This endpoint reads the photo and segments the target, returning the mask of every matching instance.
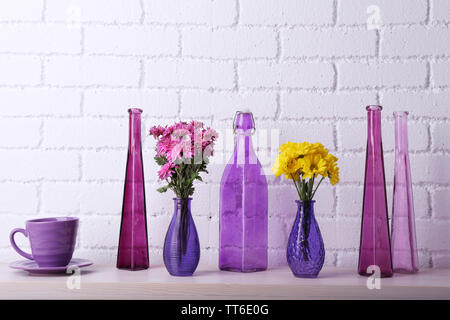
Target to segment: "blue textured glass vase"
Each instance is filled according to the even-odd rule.
[[[296,202],[298,206],[297,215],[291,232],[289,237],[287,249],[287,260],[289,266],[296,277],[307,278],[316,278],[322,268],[324,263],[325,253],[324,245],[320,230],[314,215],[314,200],[310,201],[301,201],[297,200]]]
[[[185,199],[174,198],[174,215],[169,226],[166,236],[163,251],[163,257],[165,265],[169,273],[173,276],[192,276],[198,265],[200,257],[200,248],[198,234],[191,213],[191,198]]]

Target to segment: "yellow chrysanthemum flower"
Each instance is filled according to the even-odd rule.
[[[312,154],[314,155],[309,155],[304,158],[305,164],[303,168],[304,176],[303,174],[304,179],[309,179],[313,177],[317,177],[319,174],[325,177],[327,176],[328,168],[328,163],[322,158],[321,154]]]
[[[329,165],[328,171],[330,182],[333,185],[337,184],[339,181],[339,169],[337,166],[335,162],[334,161],[330,167]]]
[[[285,175],[286,179],[292,179],[295,184],[301,200],[312,200],[315,193],[322,180],[328,177],[333,186],[339,182],[339,169],[337,165],[338,158],[333,155],[320,143],[312,143],[306,142],[298,143],[288,142],[279,147],[279,154],[272,168],[272,170],[277,177]],[[306,180],[318,177],[320,174],[322,177],[315,187]]]

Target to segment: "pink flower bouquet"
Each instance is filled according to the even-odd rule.
[[[204,172],[209,173],[206,169],[210,157],[213,155],[214,143],[218,136],[217,132],[209,127],[204,127],[203,122],[194,121],[190,122],[180,122],[170,126],[155,126],[150,129],[150,133],[157,141],[155,161],[161,168],[158,173],[159,179],[167,182],[167,185],[157,190],[164,194],[169,188],[173,190],[178,198],[185,199],[192,196],[195,189],[193,186],[195,180],[203,181],[199,173]]]

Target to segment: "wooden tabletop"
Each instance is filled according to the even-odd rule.
[[[70,275],[31,275],[24,271],[10,269],[7,264],[0,264],[0,299],[189,299],[217,299],[221,300],[262,299],[280,299],[284,300],[299,299],[450,299],[450,269],[422,269],[416,275],[396,274],[391,278],[383,278],[380,282],[381,289],[368,289],[367,282],[375,286],[375,282],[365,277],[359,276],[354,269],[324,268],[317,279],[303,279],[294,277],[288,267],[274,268],[264,272],[250,273],[239,273],[219,271],[215,266],[199,266],[193,277],[171,277],[163,266],[155,266],[143,271],[130,271],[118,270],[112,265],[94,265],[82,269],[81,273]]]

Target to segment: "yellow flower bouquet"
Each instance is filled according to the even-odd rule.
[[[339,181],[339,169],[337,165],[338,158],[333,155],[320,143],[313,143],[305,142],[299,143],[287,142],[280,147],[278,156],[273,166],[272,170],[277,177],[285,175],[286,179],[292,179],[299,196],[302,201],[311,201],[316,193],[318,187],[325,178],[329,178],[331,185],[336,185]],[[318,181],[315,186],[313,185]],[[318,178],[320,175],[320,181]]]

